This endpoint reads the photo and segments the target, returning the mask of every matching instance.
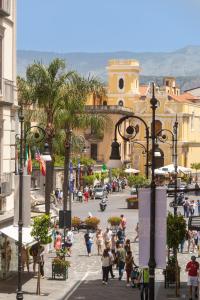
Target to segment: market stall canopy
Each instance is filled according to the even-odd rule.
[[[32,227],[23,227],[22,232],[22,244],[25,246],[30,246],[38,242],[31,236]],[[10,225],[10,226],[0,229],[0,232],[4,234],[10,238],[16,241],[18,241],[18,226],[16,226]]]
[[[175,168],[173,164],[172,164],[156,169],[155,170],[155,174],[160,175],[168,174],[169,173],[173,173],[175,172]],[[178,173],[182,173],[181,172],[185,174],[189,173],[193,170],[191,168],[187,168],[182,166],[178,166],[177,169]]]
[[[127,173],[131,173],[135,174],[140,172],[141,171],[131,168],[127,168],[127,170],[126,168],[124,172]]]

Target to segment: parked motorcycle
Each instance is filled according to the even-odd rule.
[[[105,198],[103,198],[99,204],[100,205],[100,209],[101,211],[105,211],[107,205],[106,201],[107,202]]]
[[[172,207],[178,206],[182,206],[184,202],[184,193],[181,193],[177,195],[176,204],[176,206],[174,201],[173,201],[169,203],[169,206]]]

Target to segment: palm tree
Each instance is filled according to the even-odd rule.
[[[64,201],[64,210],[68,209],[67,208],[68,186],[69,176],[68,178],[69,167],[70,151],[72,140],[72,132],[74,133],[81,129],[87,128],[91,126],[97,130],[103,130],[106,125],[108,121],[108,117],[102,115],[92,114],[88,114],[85,109],[86,102],[89,95],[93,93],[100,95],[100,91],[102,91],[102,96],[105,92],[103,85],[101,82],[96,79],[86,79],[75,73],[73,75],[67,83],[65,87],[65,95],[62,102],[61,108],[57,116],[57,120],[59,124],[59,127],[64,129],[65,135],[65,152],[64,175],[63,193]]]
[[[195,180],[197,183],[198,178],[197,171],[200,170],[200,163],[191,163],[191,168],[196,170],[196,174],[195,178],[196,176]]]
[[[52,164],[49,164],[48,176],[48,180],[46,188],[47,194],[45,205],[45,212],[49,214],[50,208],[50,195],[52,191],[53,183],[53,166],[54,162],[53,149],[53,142],[56,132],[55,120],[61,104],[63,96],[63,91],[65,87],[66,83],[70,78],[74,72],[65,73],[65,63],[63,60],[56,58],[47,66],[40,62],[36,62],[31,65],[27,68],[26,75],[26,80],[19,78],[18,83],[19,81],[18,89],[20,93],[24,100],[28,102],[30,100],[38,105],[39,111],[43,116],[43,122],[46,134],[46,141],[49,146],[49,150],[52,157]]]

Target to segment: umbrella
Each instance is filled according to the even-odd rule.
[[[173,164],[172,164],[156,169],[155,170],[155,174],[164,174],[173,173],[175,172],[175,168]],[[179,174],[180,172],[185,173],[189,173],[192,171],[190,170],[192,169],[181,166],[177,166],[177,170]]]
[[[127,173],[131,173],[135,174],[140,172],[141,171],[131,168],[127,168],[127,170],[126,168],[124,172]]]

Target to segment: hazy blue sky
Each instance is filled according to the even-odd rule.
[[[190,45],[200,45],[200,0],[93,0],[17,0],[18,4],[18,33],[17,37],[18,49],[41,50],[63,52],[99,52],[127,50],[128,51],[170,51]]]

